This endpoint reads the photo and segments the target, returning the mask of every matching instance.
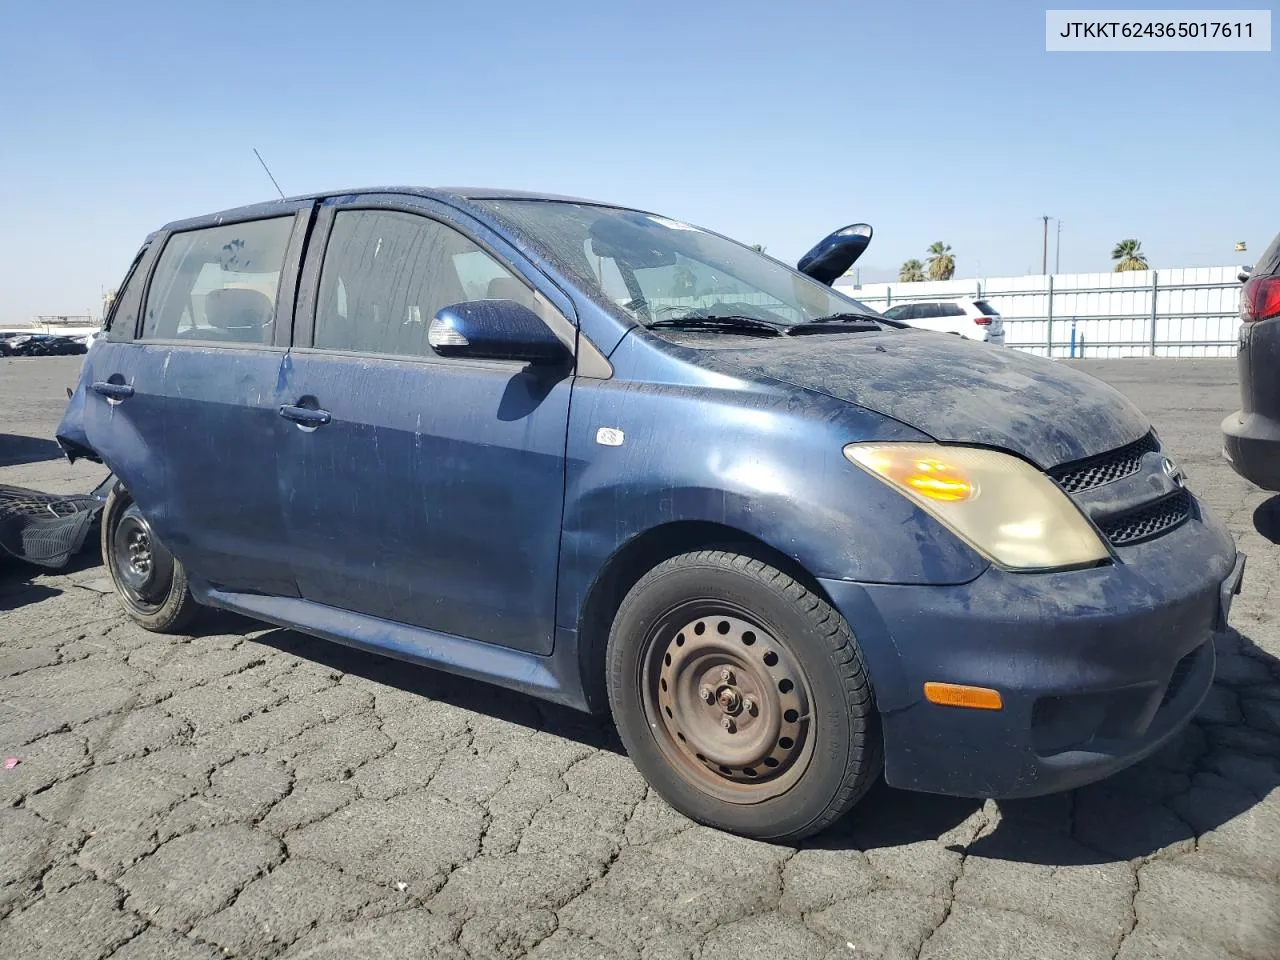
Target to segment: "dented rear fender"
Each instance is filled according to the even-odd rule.
[[[69,399],[62,418],[55,432],[55,440],[71,463],[81,458],[101,463],[101,458],[89,440],[86,432],[84,410],[86,389],[91,380],[89,362],[82,365],[80,378]]]

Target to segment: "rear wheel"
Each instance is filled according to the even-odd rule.
[[[190,592],[184,568],[161,543],[123,485],[117,484],[110,493],[104,508],[101,529],[103,558],[125,613],[144,628],[155,632],[178,633],[188,626],[199,609]]]
[[[620,606],[608,644],[608,683],[613,716],[633,761],[658,792],[679,811],[703,824],[762,839],[791,842],[826,828],[858,801],[881,772],[881,746],[872,692],[856,641],[839,613],[792,578],[758,560],[731,553],[708,551],[676,557],[656,567],[636,584]]]

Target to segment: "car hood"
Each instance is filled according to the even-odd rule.
[[[714,364],[781,381],[858,405],[901,421],[940,441],[992,446],[1017,453],[1044,469],[1104,452],[1140,439],[1151,429],[1148,419],[1118,391],[1075,368],[1011,349],[990,346],[950,335],[915,331],[887,331],[883,333],[829,334],[759,340],[713,350]]]

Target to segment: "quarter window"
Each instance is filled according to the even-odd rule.
[[[511,299],[535,309],[534,293],[506,267],[456,230],[427,217],[395,211],[361,210],[337,212],[322,267],[315,323],[314,344],[317,348],[396,356],[435,356],[427,340],[429,323],[439,310],[452,304],[485,299]]]
[[[217,226],[174,234],[167,242],[155,270],[148,293],[143,326],[143,339],[172,339],[217,342],[271,343],[280,275],[293,225],[292,216]]]

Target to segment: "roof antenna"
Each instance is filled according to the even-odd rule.
[[[252,148],[255,155],[280,195],[281,200],[286,198],[274,176],[256,148]]]

